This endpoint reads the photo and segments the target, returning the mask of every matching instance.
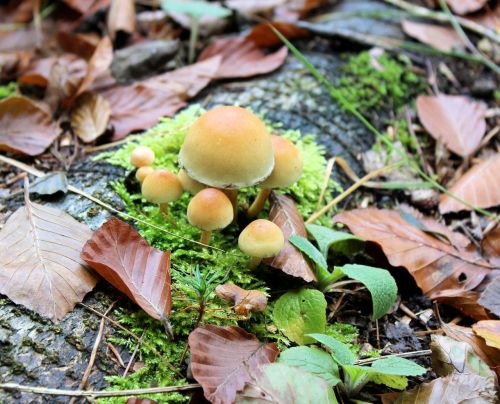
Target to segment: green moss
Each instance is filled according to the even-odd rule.
[[[396,111],[425,88],[425,81],[414,73],[409,71],[410,63],[407,59],[400,58],[396,59],[385,53],[376,59],[380,68],[376,68],[371,59],[370,53],[366,51],[354,56],[350,57],[346,64],[341,67],[341,75],[337,87],[344,97],[357,109],[364,114],[371,114],[381,111]]]
[[[16,82],[11,82],[5,85],[1,86],[0,87],[0,100],[7,98],[15,94],[16,92],[17,86]]]
[[[169,205],[169,213],[173,219],[173,223],[167,222],[157,206],[151,204],[142,199],[138,186],[134,191],[127,187],[124,180],[113,182],[112,187],[122,200],[125,210],[129,215],[160,227],[173,234],[161,231],[145,223],[135,222],[136,226],[141,235],[155,248],[171,251],[173,290],[173,305],[170,320],[176,339],[173,343],[167,340],[163,326],[135,308],[123,308],[116,312],[116,319],[138,336],[143,334],[147,344],[140,344],[136,358],[146,364],[143,368],[125,378],[119,377],[108,377],[112,389],[146,388],[155,385],[167,386],[188,383],[185,379],[174,372],[165,360],[178,370],[186,365],[180,363],[187,341],[187,336],[196,325],[199,313],[199,300],[189,281],[194,267],[198,265],[202,273],[214,273],[216,285],[229,280],[244,288],[267,291],[266,285],[257,272],[248,270],[248,258],[237,247],[237,238],[241,229],[234,224],[220,232],[214,232],[210,244],[218,249],[202,248],[188,240],[198,240],[201,232],[189,224],[186,218],[186,211],[191,195],[185,194],[177,201]],[[151,146],[157,156],[154,166],[168,169],[177,172],[177,156],[189,127],[204,110],[194,105],[171,118],[164,119],[155,127],[140,136],[131,137],[131,141],[118,150],[97,156],[113,164],[132,170],[129,160],[131,152],[139,145]],[[323,148],[315,142],[313,136],[301,136],[299,131],[282,129],[280,124],[267,123],[270,130],[292,140],[301,151],[304,163],[303,177],[291,187],[280,191],[293,197],[305,218],[318,209],[318,199],[323,186],[326,161]],[[220,302],[212,291],[207,298],[203,322],[222,325],[237,325],[243,318],[234,314],[225,302]],[[274,338],[266,328],[273,323],[267,310],[240,324],[263,339]],[[112,338],[113,343],[133,351],[138,341],[119,330]],[[175,393],[166,395],[153,395],[149,397],[161,402],[185,402],[190,396]],[[240,190],[239,199],[240,206],[251,201],[258,191],[257,187]],[[333,190],[340,188],[330,180],[324,203],[329,202]],[[106,403],[122,403],[123,399],[108,399],[99,401]],[[331,216],[324,216],[322,224],[331,226]]]

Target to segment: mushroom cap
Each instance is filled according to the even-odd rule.
[[[298,148],[289,140],[280,136],[274,135],[272,137],[272,141],[275,163],[274,168],[270,176],[263,181],[259,186],[262,188],[280,188],[289,187],[299,179],[302,174],[303,168],[303,164],[302,157]]]
[[[274,159],[270,134],[262,121],[247,109],[235,106],[221,106],[208,111],[196,120],[190,128],[179,154],[179,162],[190,177],[204,184],[219,188],[239,188],[254,185],[262,181],[270,175],[274,166]]]
[[[238,244],[240,249],[247,254],[253,257],[262,258],[267,258],[278,254],[284,245],[284,236],[282,230],[275,224],[269,220],[261,219],[257,219],[249,224],[239,235]]]
[[[176,200],[181,196],[183,191],[181,183],[176,175],[167,170],[159,169],[147,176],[142,184],[142,194],[149,202],[161,204],[170,202]]]
[[[150,166],[155,159],[155,155],[152,149],[146,146],[137,146],[133,151],[130,158],[130,161],[133,166],[138,167]]]
[[[136,173],[136,179],[142,184],[144,180],[146,177],[147,176],[155,171],[152,167],[148,166],[142,166],[144,167],[139,167]]]
[[[192,225],[205,231],[210,231],[224,228],[232,222],[233,218],[233,207],[231,202],[227,196],[220,190],[212,188],[205,188],[196,194],[189,203],[187,209],[187,216],[188,220]]]
[[[184,191],[188,192],[193,195],[195,195],[202,190],[206,188],[206,185],[199,182],[189,177],[185,170],[181,169],[178,173],[177,175],[181,183],[184,190]]]

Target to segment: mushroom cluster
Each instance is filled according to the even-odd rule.
[[[155,158],[153,151],[145,146],[138,147],[132,152],[131,162],[137,169],[136,177],[142,185],[142,194],[147,201],[158,204],[162,212],[168,215],[168,204],[181,196],[184,190],[193,196],[187,207],[187,218],[190,224],[202,230],[200,241],[208,245],[212,231],[223,229],[237,220],[238,210],[238,189],[255,186],[260,187],[260,192],[247,211],[247,217],[254,218],[261,212],[272,189],[288,187],[298,180],[302,173],[302,157],[296,146],[289,140],[279,136],[270,134],[264,122],[247,109],[235,106],[218,106],[200,116],[190,127],[178,156],[179,170],[177,174],[164,169],[153,169],[151,165]],[[238,242],[240,249],[251,257],[251,266],[257,266],[261,259],[273,256],[279,253],[284,244],[284,238],[281,229],[273,223],[264,219],[253,220],[241,233]]]

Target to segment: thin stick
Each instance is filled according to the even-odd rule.
[[[202,387],[198,384],[190,384],[178,386],[159,387],[151,388],[126,390],[110,391],[98,391],[76,390],[62,390],[42,387],[26,386],[13,383],[0,384],[0,389],[7,390],[11,390],[29,393],[46,395],[96,398],[101,397],[113,397],[134,396],[148,394],[157,394],[174,392],[189,391],[195,390]]]
[[[378,360],[390,357],[401,357],[405,358],[412,357],[416,357],[427,356],[432,354],[432,352],[429,348],[429,350],[424,350],[402,353],[389,355],[378,357],[359,360],[354,363],[357,365],[362,365],[371,363]]]
[[[122,377],[126,377],[135,358],[135,356],[141,344],[146,333],[147,329],[145,330],[144,330],[141,336],[139,341],[137,343],[132,354],[125,370],[122,376]]]
[[[331,174],[332,174],[333,168],[337,159],[337,157],[333,157],[328,160],[325,171],[321,191],[316,208],[316,210],[320,209],[320,207],[322,203],[327,189]]]

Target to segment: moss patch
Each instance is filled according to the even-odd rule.
[[[15,82],[11,82],[5,85],[1,86],[0,87],[0,100],[7,98],[15,94],[16,93],[17,85]]]

